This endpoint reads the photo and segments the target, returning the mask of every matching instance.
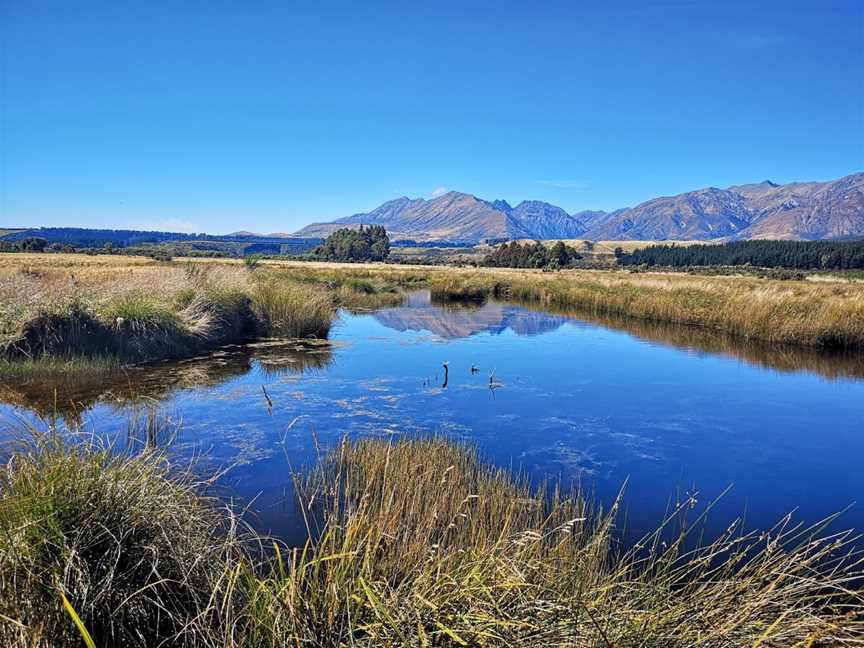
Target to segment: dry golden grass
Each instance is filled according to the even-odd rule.
[[[746,532],[737,519],[720,536],[702,544],[697,537],[701,528],[692,497],[677,503],[654,531],[630,549],[619,548],[617,506],[603,513],[578,493],[532,487],[502,470],[484,464],[470,448],[439,439],[345,442],[325,456],[317,468],[297,477],[299,504],[310,532],[303,547],[289,547],[237,532],[241,524],[234,512],[199,494],[202,485],[172,471],[162,455],[149,448],[142,455],[120,456],[90,442],[74,446],[39,434],[0,469],[0,640],[15,648],[80,646],[85,631],[98,646],[201,646],[207,648],[488,646],[715,648],[746,646],[754,648],[861,646],[864,629],[861,556],[852,549],[853,534],[795,525],[788,517],[764,532]],[[163,434],[157,419],[147,418],[144,440]],[[267,556],[248,552],[249,544],[274,548]],[[63,606],[62,591],[75,615]]]
[[[310,543],[276,560],[269,576],[251,577],[252,645],[369,646],[545,646],[610,648],[620,646],[684,647],[857,645],[864,627],[864,598],[854,587],[862,569],[858,557],[846,554],[851,533],[820,536],[822,529],[806,529],[784,520],[765,534],[743,532],[737,519],[722,536],[700,546],[696,539],[700,525],[685,521],[695,502],[689,499],[678,504],[656,530],[627,551],[616,548],[617,504],[607,513],[593,507],[580,494],[531,487],[506,472],[483,464],[472,449],[438,438],[391,442],[374,440],[344,443],[298,484],[310,528]]]
[[[207,283],[249,292],[256,274],[331,291],[334,304],[354,308],[385,306],[400,301],[398,290],[427,285],[440,298],[499,296],[584,314],[612,313],[654,321],[700,326],[749,339],[821,347],[864,348],[864,283],[823,278],[819,282],[784,281],[742,276],[696,276],[677,273],[633,273],[622,271],[569,270],[556,273],[510,269],[474,269],[319,262],[266,261],[252,274],[237,260],[177,260],[168,264],[136,257],[49,254],[0,254],[0,336],[14,333],[18,324],[40,311],[61,308],[79,300],[98,308],[117,299],[143,293],[168,302]]]
[[[708,277],[677,274],[588,271],[567,271],[559,273],[496,271],[454,271],[431,276],[430,283],[433,294],[441,298],[474,298],[488,296],[503,297],[576,312],[620,314],[642,319],[705,327],[742,337],[777,343],[797,344],[817,347],[864,348],[864,285],[846,282],[793,282],[737,276]]]
[[[54,254],[0,254],[0,346],[13,356],[34,357],[52,355],[84,356],[108,352],[133,361],[183,356],[242,336],[267,335],[286,337],[326,337],[338,306],[359,308],[396,304],[402,299],[394,284],[379,278],[334,276],[319,268],[288,268],[273,264],[261,264],[255,269],[238,262],[175,261],[168,263],[133,257]]]

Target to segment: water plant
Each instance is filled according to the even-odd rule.
[[[822,527],[803,528],[786,519],[766,533],[747,533],[736,520],[722,536],[707,544],[697,543],[698,521],[685,523],[692,501],[681,501],[653,533],[629,550],[618,545],[618,503],[605,513],[576,492],[538,487],[484,464],[473,449],[438,438],[400,441],[366,440],[343,444],[297,484],[311,537],[305,547],[278,554],[268,576],[251,576],[252,645],[379,646],[468,645],[505,646],[724,646],[855,645],[864,631],[864,599],[860,590],[861,562],[849,549],[852,533],[820,534]]]

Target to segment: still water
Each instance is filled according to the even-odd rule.
[[[744,515],[749,527],[767,527],[794,509],[796,518],[811,523],[850,505],[837,527],[864,529],[864,481],[864,357],[749,344],[706,332],[612,318],[587,320],[495,302],[465,308],[430,304],[428,293],[417,292],[401,306],[363,314],[343,313],[326,343],[273,340],[229,347],[204,357],[131,370],[121,377],[54,384],[0,383],[0,419],[14,426],[19,419],[64,419],[125,443],[130,416],[152,407],[181,425],[170,451],[184,457],[196,456],[200,471],[231,466],[223,480],[226,492],[252,505],[254,525],[295,542],[299,537],[292,502],[290,470],[313,461],[318,450],[348,436],[439,434],[476,443],[485,458],[535,479],[577,484],[610,503],[624,486],[628,536],[652,529],[677,494],[696,493],[701,507],[732,486],[709,515],[709,532],[725,529],[733,518]]]

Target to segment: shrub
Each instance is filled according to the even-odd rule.
[[[251,271],[256,270],[260,266],[261,262],[264,258],[264,254],[252,254],[244,257],[244,263],[246,268]]]

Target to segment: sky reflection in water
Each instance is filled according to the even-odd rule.
[[[537,478],[578,482],[609,503],[626,480],[627,523],[634,533],[652,528],[676,492],[699,491],[702,505],[733,484],[710,517],[711,530],[725,529],[731,519],[745,512],[750,526],[767,526],[794,508],[803,520],[814,521],[853,503],[864,494],[864,475],[859,466],[864,444],[864,360],[859,356],[831,356],[810,351],[745,344],[700,331],[611,318],[591,322],[495,302],[469,308],[431,305],[426,294],[417,292],[401,307],[370,314],[344,315],[332,331],[330,344],[275,341],[227,348],[209,357],[133,370],[120,381],[52,385],[0,384],[0,415],[26,417],[59,415],[123,439],[130,412],[143,395],[183,425],[172,451],[187,456],[204,453],[203,467],[236,464],[227,477],[228,492],[254,502],[257,526],[297,539],[288,469],[314,460],[317,444],[333,444],[343,435],[444,434],[475,442],[486,458]],[[844,515],[842,525],[864,529],[864,514],[859,504]],[[443,362],[449,361],[449,381],[443,390]],[[269,414],[262,385],[274,404]],[[488,388],[492,371],[499,389]]]

